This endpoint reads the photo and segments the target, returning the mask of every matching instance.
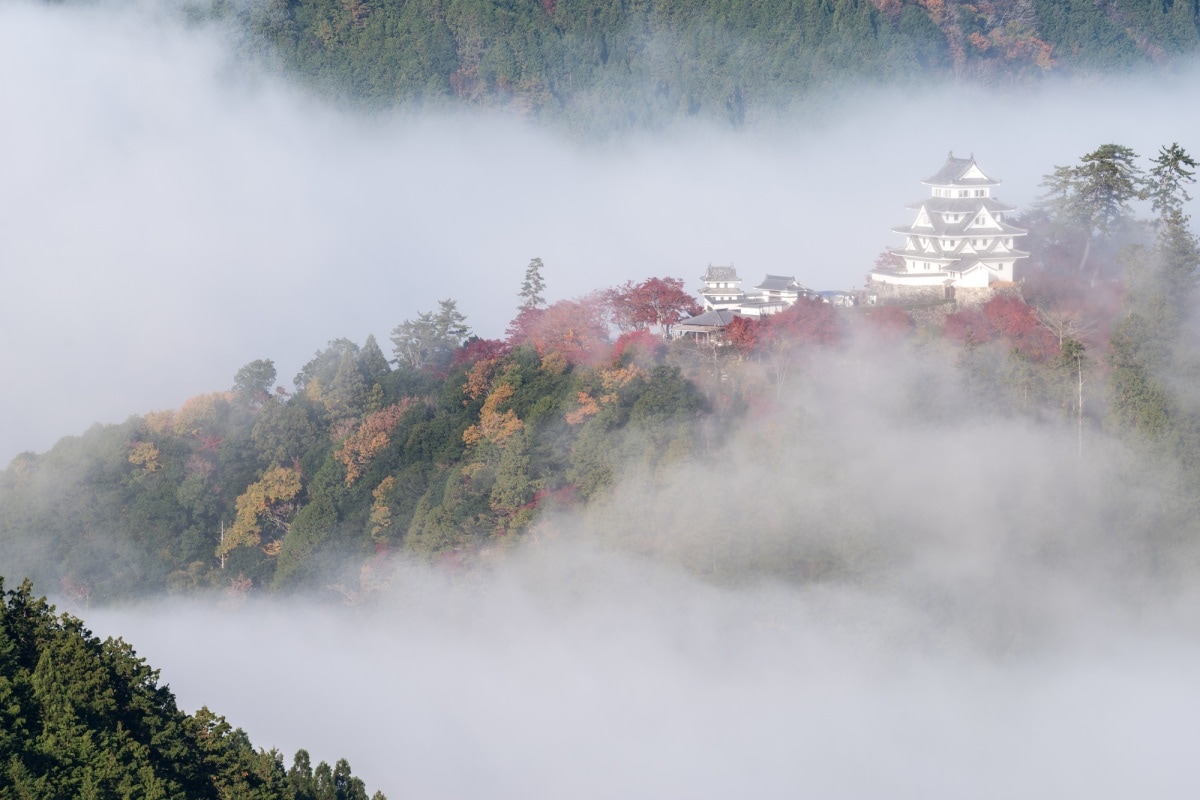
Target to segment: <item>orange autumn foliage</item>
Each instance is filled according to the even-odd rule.
[[[463,441],[470,446],[485,441],[500,445],[523,428],[523,423],[512,409],[500,411],[500,407],[513,397],[515,390],[511,384],[500,384],[493,389],[485,401],[480,412],[480,422],[469,427],[463,434]]]
[[[335,455],[336,459],[346,467],[345,485],[349,487],[353,484],[379,452],[388,446],[392,430],[398,425],[404,414],[419,401],[411,397],[366,416],[350,435],[348,435]]]

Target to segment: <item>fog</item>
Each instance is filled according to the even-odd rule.
[[[1070,431],[981,414],[948,378],[893,359],[894,372],[872,371],[852,352],[812,366],[779,417],[753,419],[703,464],[665,476],[633,476],[584,515],[546,520],[524,547],[466,574],[398,563],[388,589],[362,607],[339,608],[282,598],[234,607],[162,601],[136,609],[76,609],[98,633],[127,637],[191,712],[204,703],[246,729],[256,745],[350,760],[357,774],[394,798],[680,797],[1189,796],[1200,775],[1191,751],[1200,699],[1194,549],[1181,545],[1163,501],[1173,476],[1113,442],[1091,437],[1081,461]],[[0,396],[0,463],[23,449],[45,450],[60,436],[227,387],[242,363],[271,357],[284,384],[330,338],[386,338],[396,324],[453,296],[481,336],[503,334],[527,260],[542,257],[551,301],[654,274],[697,282],[707,263],[734,263],[750,284],[769,271],[817,288],[852,288],[864,275],[948,151],[975,155],[1006,201],[1025,206],[1038,195],[1041,175],[1110,140],[1149,155],[1173,140],[1195,153],[1196,105],[1178,101],[1195,76],[1049,85],[1027,93],[984,93],[967,87],[866,93],[817,122],[727,130],[705,125],[590,140],[498,115],[394,113],[362,117],[338,111],[238,57],[228,30],[182,25],[172,12],[132,3],[50,7],[14,1],[0,6],[0,269],[0,368],[9,381]],[[719,559],[737,578],[704,567]]]
[[[1195,104],[1176,102],[1191,76],[1136,82],[1048,87],[1035,94],[983,94],[960,85],[914,97],[915,90],[867,93],[816,123],[766,125],[737,132],[697,124],[654,135],[626,135],[594,142],[496,115],[417,115],[405,110],[365,118],[338,112],[239,57],[230,34],[218,26],[182,25],[169,4],[105,3],[59,6],[12,2],[0,6],[0,97],[6,120],[0,131],[0,260],[7,282],[0,299],[0,368],[9,380],[0,398],[0,417],[17,421],[0,431],[0,463],[25,449],[45,450],[59,437],[228,387],[238,367],[256,358],[274,359],[283,384],[330,338],[376,336],[387,350],[391,328],[453,296],[478,334],[499,337],[511,316],[524,267],[533,255],[544,259],[551,301],[647,276],[678,276],[695,286],[708,263],[735,263],[750,286],[765,274],[791,274],[817,289],[859,286],[879,250],[897,243],[889,228],[907,221],[906,203],[922,195],[919,179],[939,169],[947,151],[976,154],[984,168],[1004,181],[1000,197],[1024,205],[1037,196],[1040,176],[1105,141],[1118,141],[1146,154],[1195,130]]]
[[[340,607],[338,591],[320,589],[325,602],[291,598],[237,602],[158,601],[146,606],[79,610],[98,633],[125,636],[156,667],[188,710],[205,703],[248,731],[258,746],[310,750],[316,758],[346,757],[367,783],[396,797],[448,798],[655,797],[832,797],[1190,796],[1200,773],[1191,752],[1195,717],[1200,710],[1197,551],[1166,502],[1174,474],[1098,433],[1089,433],[1081,460],[1071,427],[1009,418],[973,408],[950,370],[924,353],[881,359],[854,348],[809,362],[780,409],[752,417],[701,458],[653,476],[629,469],[607,499],[539,522],[519,547],[492,550],[470,569],[376,562],[366,582],[384,586],[356,607]]]
[[[271,603],[224,611],[192,605],[160,605],[134,613],[95,612],[89,617],[102,633],[121,632],[159,668],[186,709],[207,703],[250,732],[254,743],[291,753],[303,745],[317,758],[347,757],[368,786],[396,797],[446,798],[659,797],[665,798],[1015,796],[1188,797],[1200,776],[1192,751],[1200,694],[1194,679],[1200,658],[1196,640],[1160,630],[1108,625],[1068,636],[1061,645],[1000,658],[949,643],[895,596],[777,588],[720,590],[644,562],[551,548],[548,558],[468,582],[409,570],[380,610],[366,612]]]

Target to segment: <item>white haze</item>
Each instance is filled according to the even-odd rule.
[[[751,285],[767,273],[792,274],[815,289],[859,286],[878,251],[897,242],[889,228],[906,221],[905,204],[923,193],[918,180],[939,168],[947,151],[970,153],[1004,182],[1002,197],[1023,205],[1036,196],[1041,174],[1107,140],[1128,144],[1144,154],[1177,139],[1190,149],[1197,105],[1178,102],[1185,78],[1153,90],[1142,82],[1050,88],[1035,96],[990,96],[957,86],[922,98],[917,90],[876,93],[849,104],[817,126],[781,125],[738,133],[695,126],[660,136],[630,136],[600,145],[579,143],[509,118],[475,115],[357,117],[340,114],[236,59],[221,29],[182,26],[171,12],[131,3],[59,7],[11,1],[0,6],[0,187],[0,368],[7,385],[0,397],[0,463],[25,449],[45,450],[59,437],[229,386],[238,367],[258,357],[275,360],[283,385],[330,338],[376,336],[386,351],[393,326],[453,296],[479,335],[502,336],[528,258],[543,257],[552,301],[651,275],[680,276],[693,286],[708,263],[735,263]]]
[[[1195,640],[1117,625],[1065,632],[1063,645],[1000,659],[954,645],[900,598],[844,590],[714,589],[660,567],[610,556],[552,549],[543,557],[470,582],[411,569],[381,610],[368,613],[274,602],[229,611],[175,603],[127,613],[95,612],[88,616],[101,632],[124,634],[164,675],[186,709],[206,703],[249,732],[256,745],[281,748],[288,762],[300,746],[322,760],[345,757],[370,787],[400,798],[727,798],[1124,797],[1188,798],[1200,779],[1194,752],[1195,719],[1200,711],[1200,648]]]
[[[646,476],[631,466],[611,495],[577,514],[546,519],[516,548],[483,556],[483,568],[459,571],[400,564],[381,593],[355,609],[280,597],[231,608],[183,600],[78,612],[102,635],[124,636],[158,669],[188,710],[207,704],[289,759],[300,746],[324,760],[346,757],[368,784],[398,798],[666,798],[1191,797],[1200,775],[1193,752],[1196,714],[1200,711],[1197,549],[1173,528],[1161,487],[1176,485],[1168,466],[1156,466],[1091,432],[1081,461],[1071,427],[1001,417],[974,409],[942,360],[897,351],[884,359],[853,349],[808,363],[785,408],[758,416],[688,465]]]

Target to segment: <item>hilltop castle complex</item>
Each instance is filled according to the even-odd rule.
[[[943,168],[922,183],[930,188],[930,196],[907,206],[917,213],[912,223],[892,230],[906,238],[903,246],[890,248],[891,266],[878,266],[867,275],[866,302],[906,305],[926,300],[955,299],[969,304],[985,300],[995,290],[1014,286],[1017,262],[1030,255],[1018,247],[1027,232],[1005,221],[1015,208],[1000,201],[991,194],[999,182],[982,172],[973,158],[955,158],[951,151]],[[751,291],[741,290],[741,280],[733,266],[709,266],[702,277],[703,287],[700,291],[705,313],[674,326],[674,335],[715,336],[737,316],[760,317],[781,312],[803,298],[819,299],[843,305],[857,305],[863,293],[815,292],[801,285],[793,276],[769,275]]]

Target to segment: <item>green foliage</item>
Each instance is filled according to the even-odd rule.
[[[393,352],[396,362],[412,369],[438,368],[447,366],[453,358],[453,353],[471,333],[466,324],[466,317],[457,310],[456,300],[446,299],[439,302],[439,312],[422,312],[416,320],[405,320],[392,331]]]
[[[1195,182],[1194,174],[1196,163],[1177,142],[1169,146],[1163,146],[1154,161],[1148,177],[1147,193],[1160,225],[1179,227],[1186,223],[1187,217],[1183,211],[1184,203],[1191,199],[1186,189],[1187,185]]]
[[[842,0],[654,0],[616,3],[605,0],[548,0],[501,4],[476,0],[273,0],[252,10],[238,12],[254,37],[271,45],[285,64],[319,89],[377,107],[406,101],[432,107],[460,104],[500,108],[589,130],[665,125],[688,117],[703,117],[736,126],[772,113],[773,109],[867,83],[982,75],[1006,82],[1056,72],[1093,72],[1163,61],[1196,51],[1197,11],[1194,3],[1149,3],[1121,0],[1100,4],[1087,0],[1035,0],[1030,4],[964,5],[937,2]]]
[[[77,618],[57,614],[43,599],[35,598],[29,581],[7,592],[0,577],[0,798],[67,797],[177,798],[181,800],[291,800],[309,796],[301,774],[285,773],[278,753],[254,750],[247,735],[204,707],[191,717],[179,710],[171,692],[158,682],[160,676],[120,639],[98,640]],[[332,772],[339,798],[365,798],[365,788],[343,759]],[[308,753],[300,750],[295,763],[308,765]]]
[[[235,374],[233,388],[235,395],[244,402],[254,404],[260,404],[269,398],[276,378],[276,370],[273,361],[260,359],[251,362],[244,366]]]
[[[542,259],[534,257],[526,268],[525,276],[519,294],[521,301],[518,311],[538,308],[544,306],[546,302],[542,294],[545,290],[546,285],[541,273],[543,266]]]

